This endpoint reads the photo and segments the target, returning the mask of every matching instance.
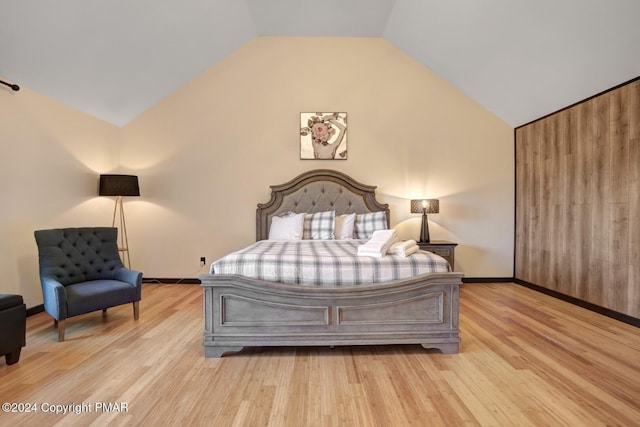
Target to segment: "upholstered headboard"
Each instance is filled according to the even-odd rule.
[[[337,171],[325,169],[318,169],[306,172],[286,183],[278,185],[272,185],[271,199],[266,203],[258,205],[256,213],[256,240],[267,240],[272,217],[289,211],[299,213],[311,213],[334,210],[337,215],[349,213],[364,213],[386,211],[387,227],[390,227],[390,214],[388,204],[382,204],[375,199],[375,186],[361,184],[345,174]]]

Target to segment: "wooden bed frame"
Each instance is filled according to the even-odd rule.
[[[463,275],[459,273],[429,273],[412,278],[380,284],[332,288],[288,285],[233,275],[200,275],[204,296],[204,345],[206,357],[221,357],[224,353],[240,351],[244,346],[309,346],[419,344],[426,348],[437,348],[443,353],[458,353],[460,339],[458,326],[459,288]],[[375,186],[361,184],[341,172],[323,169],[309,171],[284,184],[272,186],[271,201],[259,205],[256,212],[256,239],[267,239],[271,217],[289,211],[310,213],[333,210],[338,214],[385,211],[389,223],[389,207],[375,200]]]

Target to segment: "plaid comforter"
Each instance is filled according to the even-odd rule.
[[[311,240],[277,241],[263,240],[241,250],[232,253],[213,263],[211,267],[211,274],[238,275],[275,282],[313,286],[348,286],[384,282],[408,278],[430,272],[450,272],[449,264],[444,258],[425,251],[420,251],[407,257],[388,255],[378,258],[357,256],[357,247],[367,240]]]

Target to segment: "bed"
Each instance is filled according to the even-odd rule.
[[[246,347],[281,346],[317,346],[418,344],[425,348],[433,348],[447,354],[458,353],[460,340],[458,327],[459,289],[463,275],[455,272],[432,272],[381,283],[363,283],[352,286],[313,286],[306,284],[287,284],[235,274],[205,274],[200,276],[204,299],[204,341],[205,357],[220,357],[227,353],[237,352]],[[287,213],[308,213],[334,211],[336,215],[353,213],[360,214],[383,212],[389,227],[389,206],[378,201],[375,194],[375,186],[361,184],[345,174],[334,170],[320,169],[306,172],[283,184],[271,186],[272,191],[270,201],[258,205],[256,212],[256,242],[267,240],[272,219]]]

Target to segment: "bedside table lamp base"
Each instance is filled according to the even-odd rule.
[[[429,228],[428,223],[428,219],[426,213],[424,213],[422,217],[422,221],[419,244],[420,243],[429,243],[430,241]]]

